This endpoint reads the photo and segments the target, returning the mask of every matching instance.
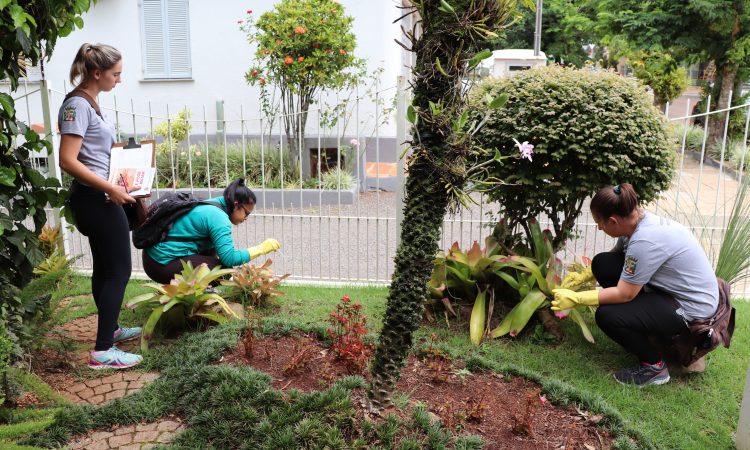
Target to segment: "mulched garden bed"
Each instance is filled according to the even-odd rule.
[[[487,449],[610,449],[613,441],[611,434],[596,425],[602,418],[588,412],[553,405],[540,395],[540,386],[519,377],[507,377],[491,372],[468,372],[457,362],[451,361],[437,351],[429,351],[422,357],[409,357],[396,390],[408,396],[411,405],[417,402],[425,403],[428,409],[445,427],[462,434],[477,434],[485,440]],[[240,339],[235,349],[221,358],[219,364],[247,365],[271,375],[273,387],[281,390],[296,389],[307,392],[324,389],[337,379],[348,374],[346,367],[330,350],[313,335],[296,334],[291,336],[255,338],[252,342],[252,355],[246,355],[244,340]],[[410,412],[396,409],[394,413],[406,418]]]

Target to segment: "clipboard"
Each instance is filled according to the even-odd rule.
[[[138,198],[150,197],[156,172],[155,161],[155,140],[142,140],[138,144],[132,136],[127,142],[117,143],[111,148],[109,174],[108,180],[111,184],[125,187],[133,198]],[[139,188],[131,191],[132,187]]]

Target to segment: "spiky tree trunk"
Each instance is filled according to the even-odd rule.
[[[413,334],[421,321],[423,309],[422,302],[427,295],[427,283],[433,268],[433,260],[437,251],[443,217],[464,183],[467,175],[466,158],[471,150],[470,137],[460,130],[455,131],[452,126],[466,108],[466,90],[464,84],[471,59],[507,20],[515,5],[515,0],[450,0],[450,4],[439,0],[412,0],[413,11],[420,19],[407,35],[417,56],[413,76],[413,107],[412,151],[406,188],[403,225],[383,326],[374,358],[369,398],[373,407],[382,408],[391,405],[391,395],[413,341]],[[417,26],[421,34],[417,37]]]

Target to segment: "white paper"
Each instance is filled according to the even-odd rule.
[[[139,148],[133,148],[115,147],[111,148],[109,175],[109,182],[115,185],[124,186],[132,196],[150,196],[156,170],[152,165],[153,157],[153,144],[143,142]]]

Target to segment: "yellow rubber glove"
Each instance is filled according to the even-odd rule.
[[[553,289],[554,299],[551,303],[553,311],[567,310],[579,306],[595,306],[599,304],[598,294],[598,290],[593,290],[578,292],[573,291],[569,289],[559,288],[557,289]]]
[[[562,282],[560,286],[563,288],[574,288],[586,283],[594,279],[594,276],[592,272],[591,266],[586,266],[582,271],[578,272],[572,272],[566,275]]]
[[[251,259],[273,252],[277,250],[281,247],[280,243],[275,239],[267,239],[260,244],[247,249],[249,253]]]

